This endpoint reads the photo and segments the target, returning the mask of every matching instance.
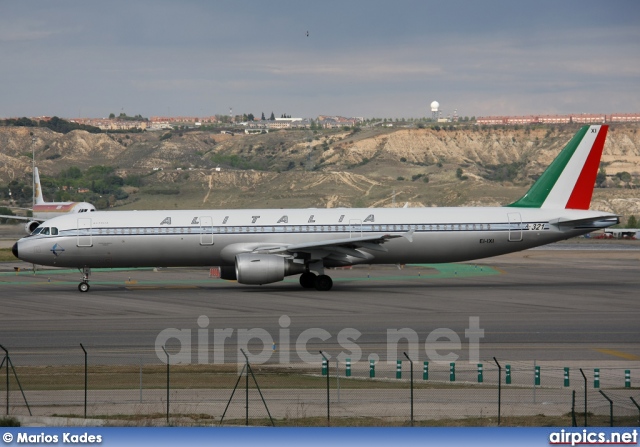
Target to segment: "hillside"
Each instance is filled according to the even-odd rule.
[[[579,125],[532,128],[469,128],[445,131],[428,128],[366,129],[359,131],[282,131],[259,135],[229,135],[205,131],[173,132],[149,132],[133,134],[91,134],[84,131],[73,131],[63,135],[43,128],[0,127],[0,185],[16,179],[31,183],[31,149],[35,149],[37,164],[42,174],[53,175],[72,166],[84,169],[97,165],[113,166],[119,176],[142,176],[141,187],[127,187],[128,198],[115,204],[120,209],[176,208],[307,207],[401,206],[408,201],[413,206],[503,205],[518,198],[553,159]],[[640,135],[637,125],[612,125],[602,155],[607,177],[606,188],[597,188],[592,207],[625,215],[640,214],[640,192],[632,187],[640,182]],[[631,183],[622,182],[615,175],[626,171],[632,175]]]

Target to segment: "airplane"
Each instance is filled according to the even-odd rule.
[[[28,222],[25,225],[25,233],[30,234],[43,222],[51,218],[69,213],[72,214],[90,212],[96,212],[95,206],[86,202],[45,202],[43,195],[38,170],[35,166],[34,168],[34,182],[35,188],[34,203],[32,209],[33,217],[29,217],[10,215],[0,215],[0,218],[5,218],[15,220],[23,220]]]
[[[91,268],[206,266],[220,266],[222,279],[236,280],[240,284],[261,285],[281,281],[287,276],[300,274],[301,287],[326,291],[332,288],[333,282],[324,269],[359,264],[396,264],[461,262],[519,251],[578,236],[619,223],[619,215],[589,209],[608,125],[583,126],[523,197],[511,204],[501,207],[374,208],[204,210],[100,211],[84,215],[64,215],[48,220],[32,233],[16,242],[11,251],[22,261],[49,266],[78,268],[83,277],[77,288],[83,293],[89,290]]]

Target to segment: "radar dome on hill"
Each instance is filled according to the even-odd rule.
[[[431,113],[433,122],[438,120],[439,111],[439,108],[440,104],[436,101],[434,101],[430,104],[432,115]]]

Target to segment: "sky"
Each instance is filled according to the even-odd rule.
[[[285,1],[119,0],[107,1],[61,0],[0,1],[0,117],[36,116],[105,117],[111,113],[146,116],[206,116],[232,113],[313,118],[320,114],[360,117],[415,118],[431,116],[430,103],[436,99],[444,116],[456,112],[461,116],[640,112],[640,2],[633,0],[603,0],[469,1],[449,0]]]

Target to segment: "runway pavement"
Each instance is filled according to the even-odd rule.
[[[487,259],[474,264],[367,267],[329,271],[335,282],[330,292],[301,289],[295,276],[282,283],[262,286],[246,286],[209,277],[209,269],[183,269],[96,271],[92,274],[90,293],[78,292],[79,272],[47,270],[32,272],[29,265],[18,262],[0,263],[0,342],[23,364],[59,364],[78,363],[81,342],[93,355],[94,362],[119,363],[159,360],[160,345],[187,362],[213,363],[242,361],[238,348],[245,346],[254,361],[287,364],[312,359],[316,365],[319,350],[365,362],[370,358],[394,361],[406,351],[416,360],[447,361],[447,355],[464,362],[491,361],[493,357],[513,362],[558,361],[603,362],[640,360],[640,244],[618,246],[560,245]]]

